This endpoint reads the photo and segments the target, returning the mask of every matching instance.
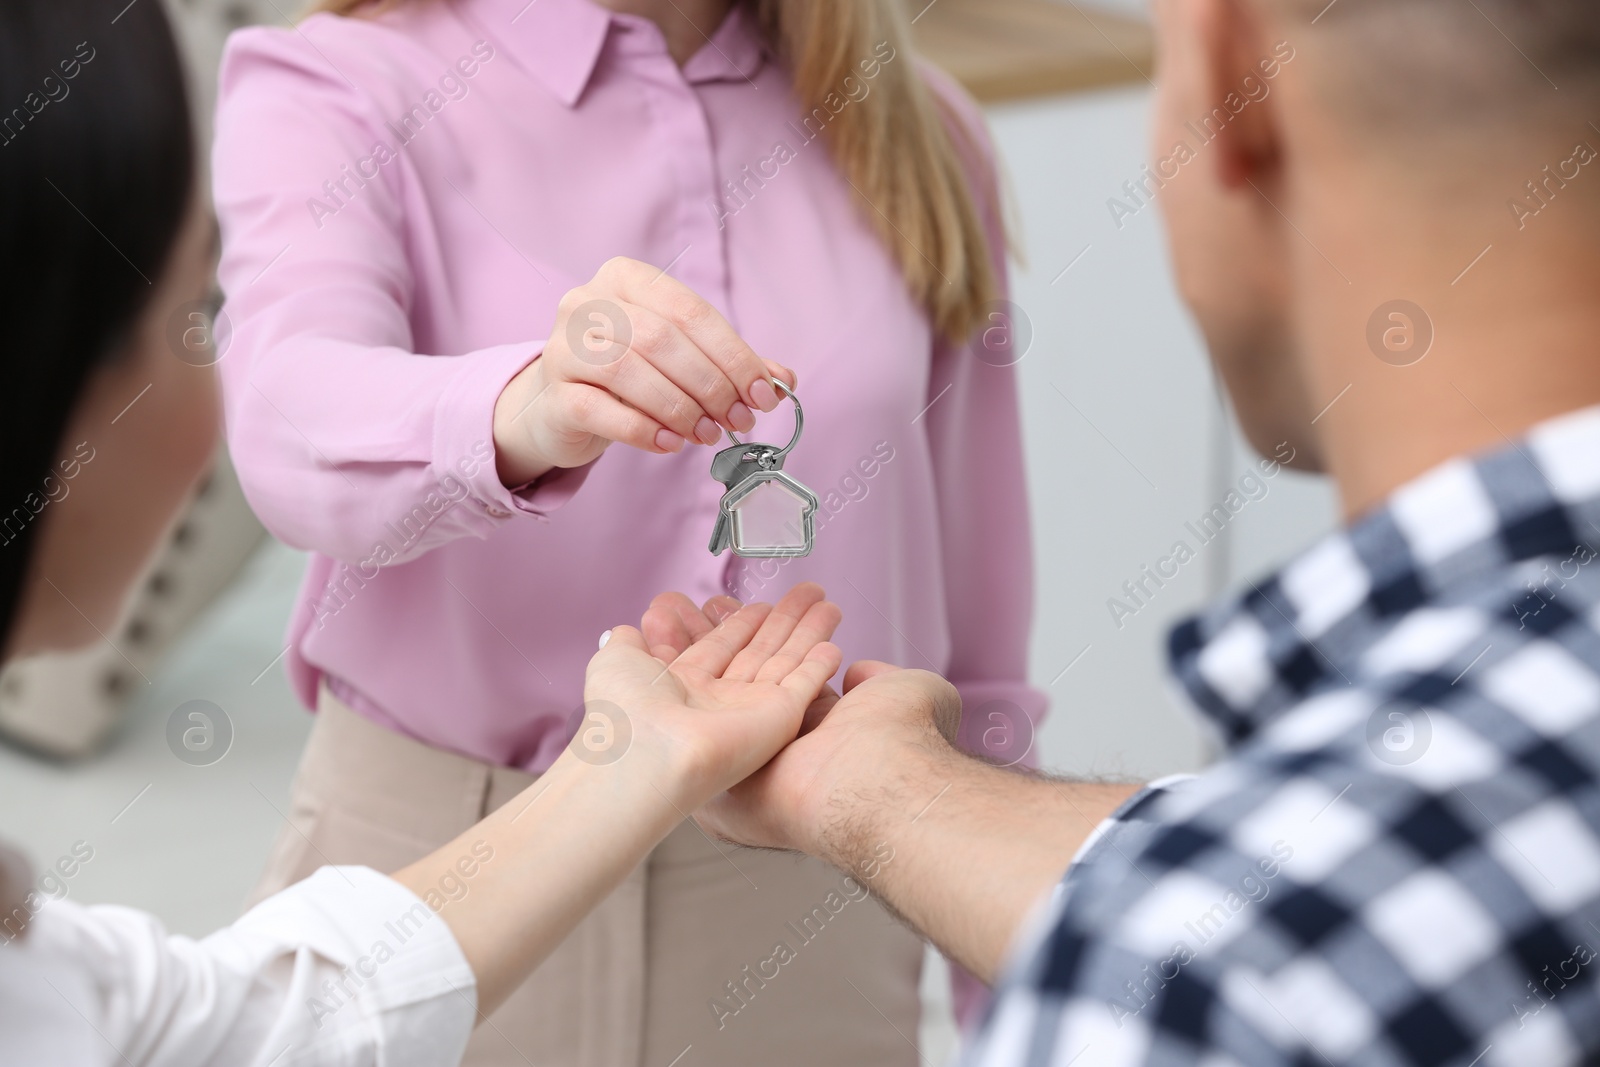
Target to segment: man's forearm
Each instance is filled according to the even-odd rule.
[[[942,745],[907,744],[881,757],[882,775],[869,785],[833,797],[823,837],[824,858],[855,875],[947,954],[984,980],[992,982],[1029,910],[1057,883],[1087,835],[1140,787],[1065,781],[994,767]]]

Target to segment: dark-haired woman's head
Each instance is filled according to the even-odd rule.
[[[0,382],[4,382],[0,438],[0,649],[8,656],[87,643],[113,625],[125,595],[203,465],[216,433],[217,404],[212,371],[181,361],[168,338],[170,320],[203,298],[208,290],[213,239],[208,217],[199,207],[191,126],[180,61],[160,3],[149,0],[128,5],[77,0],[9,0],[0,9]]]

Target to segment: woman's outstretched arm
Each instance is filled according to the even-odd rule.
[[[779,604],[742,607],[670,664],[651,656],[638,629],[617,627],[590,664],[586,686],[587,718],[570,750],[526,792],[450,844],[390,877],[363,867],[328,867],[257,906],[238,922],[202,940],[168,935],[151,916],[131,909],[60,901],[39,907],[23,937],[0,944],[0,1063],[63,1062],[151,1067],[282,1067],[286,1065],[441,1067],[458,1063],[474,1023],[494,1009],[675,825],[704,801],[760,768],[799,731],[806,709],[839,666],[840,652],[829,641],[840,615],[814,584],[793,589]]]
[[[519,796],[447,846],[395,875],[395,879],[423,897],[459,871],[462,859],[491,848],[495,859],[480,866],[467,895],[439,910],[476,974],[480,1010],[486,1015],[544,959],[593,905],[606,896],[673,828],[707,800],[755,772],[799,733],[804,713],[839,667],[841,653],[827,641],[840,621],[838,610],[814,583],[792,589],[776,607],[759,603],[742,607],[668,664],[651,656],[639,629],[617,627],[589,666],[585,692],[586,717],[574,742],[549,771]]]

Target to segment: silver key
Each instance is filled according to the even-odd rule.
[[[813,547],[818,499],[810,489],[782,470],[784,460],[801,437],[804,413],[796,396],[783,381],[772,379],[773,385],[795,405],[795,429],[791,441],[781,448],[769,444],[741,442],[735,433],[728,433],[736,445],[715,454],[710,472],[727,490],[722,498],[709,547],[714,556],[731,548],[735,555],[747,558],[789,558],[809,555]]]

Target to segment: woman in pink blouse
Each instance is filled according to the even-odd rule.
[[[626,744],[626,709],[583,709],[580,677],[597,631],[641,611],[659,589],[750,599],[810,578],[824,584],[845,610],[837,640],[847,655],[929,668],[955,681],[992,755],[1022,759],[1045,701],[1024,679],[1032,578],[1014,378],[1004,315],[1004,241],[982,117],[954,86],[910,55],[899,0],[402,0],[368,7],[336,0],[292,29],[247,29],[231,40],[222,74],[214,168],[229,346],[222,364],[232,453],[251,503],[280,540],[314,553],[288,634],[287,663],[300,699],[320,712],[297,782],[293,812],[260,890],[269,893],[330,862],[395,868],[447,840],[522,789],[580,734]],[[720,849],[685,823],[477,1033],[468,1063],[914,1064],[921,945],[866,896],[873,871],[846,882],[810,860]],[[733,428],[782,444],[792,428],[768,376],[797,380],[807,431],[785,467],[821,497],[814,553],[781,563],[712,556],[706,548],[723,488],[708,475],[712,446]]]

